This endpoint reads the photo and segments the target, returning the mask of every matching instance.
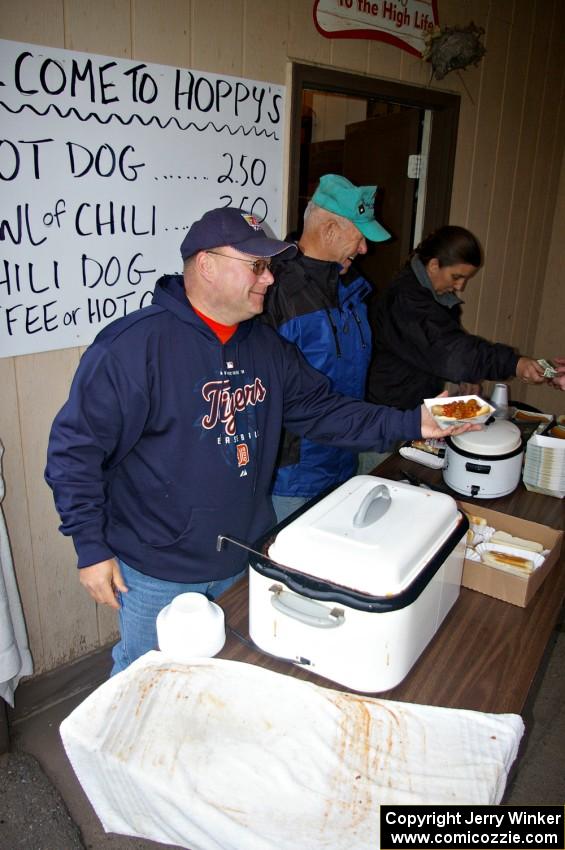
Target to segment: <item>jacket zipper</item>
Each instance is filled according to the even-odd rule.
[[[363,335],[363,331],[361,321],[355,309],[351,306],[349,306],[349,310],[355,321],[357,325],[362,345],[362,348],[366,348],[367,344],[365,340]]]
[[[328,319],[334,338],[335,345],[336,351],[336,355],[339,359],[342,356],[340,346],[339,344],[338,331],[330,312],[328,308],[325,309]]]

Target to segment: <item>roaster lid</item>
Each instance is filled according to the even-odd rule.
[[[399,482],[367,475],[358,475],[346,482],[280,530],[269,548],[268,557],[279,564],[313,577],[372,596],[396,595],[414,580],[454,530],[461,519],[455,500],[451,496]]]

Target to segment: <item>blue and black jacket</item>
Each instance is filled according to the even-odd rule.
[[[278,331],[281,336],[297,345],[310,365],[322,373],[329,379],[332,390],[360,399],[364,397],[367,372],[371,355],[371,334],[365,301],[371,290],[370,284],[352,269],[344,276],[340,275],[341,266],[336,263],[314,259],[300,253],[290,260],[276,260],[274,264],[275,285],[268,292],[263,319]],[[357,454],[346,449],[318,443],[285,429],[282,438],[273,487],[275,495],[313,497],[354,475],[357,467]]]

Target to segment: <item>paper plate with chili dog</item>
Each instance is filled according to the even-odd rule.
[[[437,423],[444,429],[454,425],[471,424],[483,424],[491,417],[495,410],[493,406],[477,395],[462,395],[453,397],[439,397],[431,399],[425,399],[424,403]]]

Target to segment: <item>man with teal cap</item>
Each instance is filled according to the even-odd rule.
[[[327,376],[334,390],[355,398],[364,398],[367,372],[371,356],[371,334],[365,301],[372,287],[352,266],[356,256],[367,252],[367,240],[381,242],[391,236],[374,217],[376,186],[357,186],[341,175],[327,174],[322,177],[305,211],[303,232],[297,243],[299,253],[289,261],[277,260],[272,264],[275,283],[268,293],[263,319],[277,329],[281,335],[298,346],[310,364]],[[286,430],[283,434],[273,486],[273,504],[279,521],[311,499],[350,478],[357,470],[357,456],[353,452],[319,444]]]

